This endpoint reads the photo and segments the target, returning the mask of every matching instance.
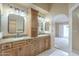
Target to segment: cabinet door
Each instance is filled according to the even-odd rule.
[[[33,45],[30,45],[28,48],[27,53],[28,51],[29,56],[34,56],[35,54],[34,48]]]
[[[32,56],[37,55],[39,52],[39,41],[38,40],[34,38],[34,39],[30,41],[31,46],[30,44],[31,54]]]
[[[0,57],[2,54],[1,49],[0,51]]]
[[[33,43],[34,55],[40,54],[39,53],[39,42],[36,38],[33,42]]]
[[[16,54],[15,50],[13,48],[11,49],[3,50],[2,52],[2,56],[15,56]]]
[[[49,49],[50,47],[50,39],[46,38],[45,41],[45,49]]]
[[[40,52],[44,51],[45,47],[44,39],[41,38],[39,41],[39,50]]]
[[[31,50],[30,51],[30,46],[25,45],[27,46],[18,47],[16,48],[17,56],[30,56]]]
[[[26,47],[24,46],[22,47],[18,47],[16,48],[17,56],[24,56],[25,55],[25,51]]]
[[[46,50],[45,49],[45,39],[42,39],[41,42],[42,47],[42,51]]]
[[[25,48],[25,52],[24,50],[25,56],[31,56],[31,46],[30,45],[26,45]]]

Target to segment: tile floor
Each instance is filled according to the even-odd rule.
[[[55,47],[61,50],[68,52],[69,48],[68,50],[69,47],[68,42],[69,41],[68,38],[55,38]]]
[[[69,50],[68,47],[69,46],[68,43],[68,38],[55,38],[55,48],[54,49],[50,49],[36,56],[69,56],[68,51]],[[76,53],[72,52],[70,56],[78,56]]]
[[[56,49],[50,49],[36,56],[69,56],[69,54],[68,53],[61,50],[54,48]],[[79,55],[73,52],[72,52],[70,56],[79,56]]]
[[[68,56],[68,53],[58,49],[50,49],[46,51],[36,56]]]

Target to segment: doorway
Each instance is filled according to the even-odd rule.
[[[59,35],[57,36],[56,34],[55,39],[55,47],[64,51],[68,52],[68,44],[69,38],[68,40],[69,36],[69,31],[68,24],[61,24],[57,26],[59,26],[60,27],[56,29],[59,31],[55,32]]]
[[[62,16],[57,18],[57,15],[56,17],[55,20],[56,18],[55,23],[55,48],[62,50],[66,52],[70,51],[69,50],[69,26],[68,21],[62,21],[64,20],[68,20],[68,18],[65,18],[68,16]],[[59,20],[58,23],[57,20]],[[63,19],[61,20],[58,19]]]

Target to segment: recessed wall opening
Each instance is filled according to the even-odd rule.
[[[55,18],[55,48],[62,50],[66,52],[70,51],[69,50],[69,30],[68,17],[66,15],[60,14],[62,15],[57,15]],[[58,20],[59,20],[59,21],[58,22]]]

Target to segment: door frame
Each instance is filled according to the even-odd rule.
[[[69,8],[69,36],[70,34],[69,39],[69,55],[72,56],[72,13],[78,6],[79,8],[79,4],[75,4],[75,5]]]

